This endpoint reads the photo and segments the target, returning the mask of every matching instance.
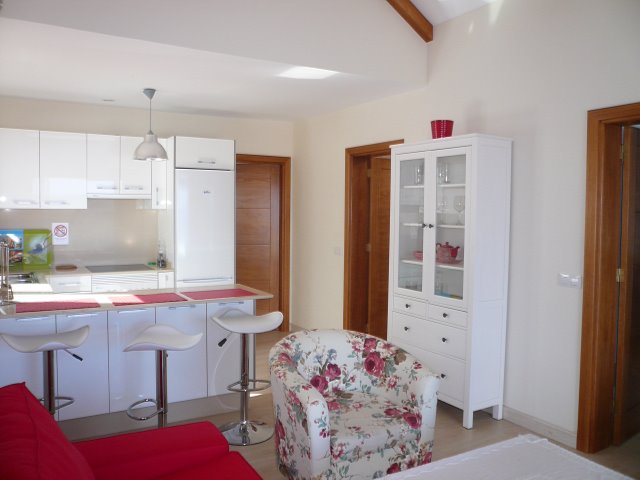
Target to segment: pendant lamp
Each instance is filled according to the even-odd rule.
[[[158,141],[156,134],[151,130],[151,102],[156,90],[151,88],[146,88],[142,91],[149,100],[149,123],[150,125],[149,130],[145,136],[144,140],[136,149],[134,153],[134,159],[139,160],[163,160],[167,159],[167,155],[166,151]]]

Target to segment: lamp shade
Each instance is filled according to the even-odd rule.
[[[134,153],[134,159],[139,160],[163,160],[167,159],[167,153],[163,146],[159,143],[156,135],[150,130],[145,136],[144,140],[136,149]]]

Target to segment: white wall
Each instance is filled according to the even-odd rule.
[[[438,118],[455,119],[454,134],[481,132],[514,138],[510,284],[505,405],[575,437],[577,417],[582,291],[557,286],[557,272],[582,273],[584,233],[586,120],[587,110],[640,101],[640,58],[638,54],[640,3],[636,0],[510,0],[497,2],[436,27],[429,53],[429,84],[425,89],[296,123],[293,220],[292,324],[310,328],[342,327],[343,258],[341,254],[344,231],[344,148],[400,138],[410,141],[430,138],[429,121]]]
[[[55,263],[144,263],[155,260],[158,246],[157,211],[141,209],[142,203],[130,200],[89,200],[87,210],[17,210],[0,212],[0,228],[50,228],[51,222],[70,222],[70,245],[54,247]],[[143,136],[148,128],[148,111],[144,110],[5,97],[0,96],[0,128],[13,128]],[[291,122],[218,117],[199,115],[175,114],[153,111],[153,130],[161,137],[180,135],[235,139],[237,153],[292,156],[293,128]],[[19,174],[19,164],[14,172],[0,172],[0,175]]]

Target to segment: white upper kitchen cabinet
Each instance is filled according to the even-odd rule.
[[[133,157],[135,151],[139,144],[143,141],[143,137],[132,137],[122,136],[120,139],[120,194],[128,195],[128,198],[136,198],[151,199],[152,189],[151,162],[147,161],[135,160]]]
[[[164,306],[156,308],[156,323],[171,326],[183,333],[189,335],[203,334],[201,340],[194,347],[184,351],[168,351],[167,372],[168,376],[167,383],[168,390],[167,394],[169,403],[207,397],[207,353],[206,330],[206,304],[192,304],[187,305]]]
[[[186,137],[174,137],[173,145],[175,149],[175,168],[230,170],[235,170],[235,140]]]
[[[463,427],[472,428],[474,411],[492,407],[494,419],[502,418],[509,256],[511,139],[474,134],[392,147],[392,200],[391,217],[388,339],[418,357],[427,367],[442,377],[438,399],[463,410]]]
[[[108,195],[115,195],[119,194],[120,188],[120,136],[87,134],[87,194],[89,198],[98,198]]]
[[[59,410],[58,415],[59,420],[65,420],[108,413],[109,407],[108,343],[107,316],[107,311],[62,314],[56,316],[56,328],[58,333],[74,330],[89,325],[89,335],[82,345],[69,351],[81,357],[82,361],[61,350],[56,351],[57,385],[57,394],[74,397],[74,403]]]
[[[86,158],[87,138],[86,134],[58,132],[48,132],[40,131],[40,208],[47,209],[87,209],[86,173]]]
[[[40,205],[39,174],[39,132],[32,130],[0,129],[0,179],[0,208],[23,209],[37,209]]]

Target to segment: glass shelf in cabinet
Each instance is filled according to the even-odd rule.
[[[424,185],[422,184],[410,184],[408,185],[402,185],[402,188],[407,189],[424,189]]]
[[[467,185],[463,183],[443,183],[441,184],[437,184],[437,187],[442,188],[463,188]]]
[[[402,258],[401,263],[413,265],[422,266],[423,265],[423,261],[416,260],[410,259],[403,259]]]
[[[462,260],[461,262],[455,263],[444,263],[436,262],[436,268],[440,268],[446,270],[450,270],[463,271],[464,269],[464,263]]]

